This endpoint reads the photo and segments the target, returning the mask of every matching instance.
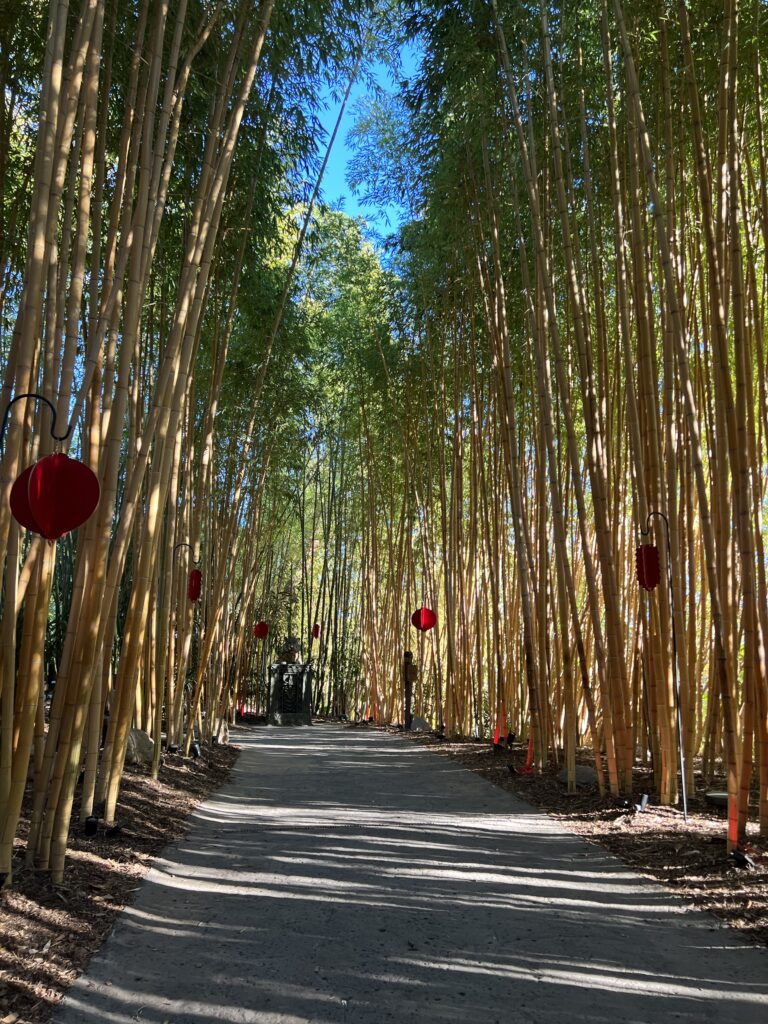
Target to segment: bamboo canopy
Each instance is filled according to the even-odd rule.
[[[765,10],[758,0],[630,6],[611,0],[576,7],[483,0],[384,5],[362,0],[314,0],[300,8],[225,0],[39,0],[0,27],[0,415],[8,415],[0,455],[0,880],[10,886],[18,858],[62,881],[69,832],[92,814],[115,822],[131,730],[151,736],[155,776],[164,748],[217,740],[238,712],[266,713],[266,668],[285,635],[296,635],[315,666],[313,712],[385,724],[404,721],[404,652],[413,651],[413,713],[450,735],[531,739],[531,767],[563,762],[573,790],[577,756],[592,760],[601,792],[631,793],[637,768],[651,768],[659,801],[676,803],[681,781],[723,779],[729,797],[728,844],[768,827],[768,386],[764,333],[768,295],[768,157],[764,118]],[[323,200],[323,178],[350,98],[383,50],[393,51],[415,39],[415,65],[353,107],[349,180],[367,209],[400,211],[386,238]],[[15,518],[34,464],[63,452],[99,483],[85,521],[52,541]],[[319,121],[326,97],[339,115],[330,132]],[[66,493],[46,512],[68,526]]]

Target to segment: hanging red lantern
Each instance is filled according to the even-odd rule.
[[[636,553],[636,563],[638,584],[644,589],[651,591],[659,584],[661,576],[659,551],[655,545],[645,544],[638,547]]]
[[[411,621],[414,627],[418,630],[425,632],[433,628],[437,622],[436,614],[430,608],[422,607],[412,614]]]
[[[202,586],[202,573],[200,569],[194,569],[190,571],[188,579],[188,599],[192,602],[197,602],[200,598]]]
[[[29,479],[35,466],[34,464],[25,469],[16,480],[11,489],[9,502],[12,514],[19,524],[27,529],[36,533],[41,533],[40,528],[32,513],[29,503]]]
[[[12,487],[10,502],[13,515],[20,524],[51,541],[56,540],[80,526],[90,518],[99,503],[100,489],[98,479],[89,467],[62,452],[45,457],[23,471]]]
[[[312,628],[312,634],[313,638],[318,639],[320,636],[321,628],[319,623],[315,623]]]
[[[265,621],[258,621],[254,628],[254,636],[258,639],[265,639],[269,633],[269,624]]]

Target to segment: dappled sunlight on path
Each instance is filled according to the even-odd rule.
[[[421,1022],[668,1022],[751,1024],[768,1020],[768,955],[739,941],[707,914],[686,911],[665,890],[638,877],[610,856],[565,832],[552,820],[455,764],[382,733],[316,725],[313,729],[240,731],[236,738],[244,748],[231,782],[197,811],[188,837],[158,861],[88,973],[76,985],[56,1019],[57,1024],[251,1022],[255,1024]]]

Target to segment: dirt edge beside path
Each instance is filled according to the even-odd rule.
[[[593,843],[599,844],[639,873],[664,884],[677,895],[720,918],[751,944],[768,946],[768,840],[759,836],[756,823],[749,824],[749,843],[756,870],[737,868],[725,853],[726,813],[706,804],[702,785],[689,799],[689,822],[684,821],[682,811],[650,802],[643,814],[622,806],[623,802],[610,797],[601,799],[596,789],[582,789],[570,796],[557,778],[558,768],[551,768],[539,775],[518,773],[525,761],[526,748],[520,744],[496,754],[488,741],[441,739],[430,733],[404,733],[402,729],[387,730],[455,761],[559,820],[566,828]],[[636,800],[653,785],[648,775],[638,772]],[[378,728],[369,725],[353,727]]]
[[[101,827],[94,838],[86,838],[74,815],[64,885],[52,886],[49,877],[22,867],[26,840],[24,831],[16,840],[14,887],[0,892],[0,1024],[45,1024],[73,981],[83,970],[108,935],[118,914],[129,902],[154,857],[187,831],[190,812],[227,779],[241,751],[234,745],[205,747],[199,760],[186,759],[177,754],[165,755],[158,780],[151,780],[148,768],[134,767],[125,770],[117,816],[118,831],[107,835]]]

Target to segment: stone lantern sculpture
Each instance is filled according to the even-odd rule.
[[[304,664],[301,660],[301,645],[296,637],[288,637],[280,648],[277,661],[270,665],[270,682],[268,720],[271,725],[311,725],[312,670],[311,660]]]

